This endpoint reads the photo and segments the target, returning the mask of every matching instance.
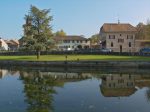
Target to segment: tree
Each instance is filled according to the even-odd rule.
[[[52,37],[52,28],[50,24],[50,23],[52,20],[52,16],[50,16],[48,15],[50,11],[51,10],[47,9],[41,10],[34,6],[31,6],[30,10],[27,16],[26,14],[25,17],[26,22],[23,26],[24,30],[24,36],[22,38],[23,44],[25,49],[28,50],[35,50],[37,53],[37,58],[38,60],[40,56],[40,52],[43,50],[47,50],[51,48],[50,47],[53,43],[53,41],[51,37]]]
[[[61,30],[56,32],[54,35],[57,36],[66,36],[66,34],[61,28]]]
[[[99,44],[100,40],[100,38],[99,34],[94,34],[96,35],[92,35],[90,39],[91,39],[91,44]]]
[[[149,40],[150,38],[149,34],[150,36],[150,22],[146,22],[148,23],[146,25],[142,23],[139,23],[136,28],[137,28],[137,30],[136,39]]]

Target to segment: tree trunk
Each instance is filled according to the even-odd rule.
[[[41,58],[40,57],[40,51],[37,51],[37,59]]]

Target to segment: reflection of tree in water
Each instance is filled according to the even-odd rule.
[[[150,100],[150,89],[149,87],[146,93],[146,95],[149,102]]]
[[[38,72],[22,73],[24,72],[20,73],[20,77],[22,81],[23,79],[24,87],[24,91],[26,98],[26,100],[25,100],[29,105],[27,111],[30,112],[48,112],[53,110],[52,101],[53,103],[53,94],[56,94],[56,91],[54,89],[54,85],[55,87],[58,86],[62,86],[63,84],[64,83],[59,83],[54,79],[56,78],[54,78],[49,75],[43,75]]]

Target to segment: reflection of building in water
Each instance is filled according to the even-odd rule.
[[[24,91],[26,99],[25,100],[27,104],[28,102],[28,106],[27,108],[28,112],[37,112],[38,109],[38,112],[52,112],[54,108],[53,106],[53,102],[54,100],[53,95],[57,93],[56,88],[57,87],[63,87],[65,83],[70,82],[78,81],[83,80],[89,78],[89,74],[75,73],[68,73],[50,72],[40,72],[36,71],[28,72],[22,72],[21,70],[20,75],[20,79],[23,81],[24,85]]]
[[[114,74],[112,75],[107,75],[102,77],[102,83],[100,87],[101,89],[101,91],[104,96],[111,97],[127,96],[131,95],[132,94],[136,91],[135,84],[135,79],[134,75],[130,75],[124,74],[126,75],[120,74],[119,75],[117,74],[118,75]]]
[[[139,87],[140,88],[146,87],[150,87],[150,74],[146,75],[140,75],[140,77],[138,78],[136,78],[135,83],[135,85]]]
[[[84,79],[91,78],[92,77],[90,73],[64,73],[52,72],[48,72],[49,75],[51,75],[51,77],[55,77],[57,79]],[[43,74],[44,74],[44,73],[43,72]]]
[[[75,81],[80,80],[87,79],[92,77],[90,73],[69,73],[55,72],[40,72],[40,75],[48,75],[52,78],[59,80],[68,81]],[[30,74],[25,72],[23,73],[24,77],[28,77],[29,75]]]
[[[7,75],[8,75],[8,70],[0,69],[0,78],[2,78]]]
[[[19,71],[14,71],[2,69],[0,69],[0,78],[3,78],[7,75],[19,75]]]

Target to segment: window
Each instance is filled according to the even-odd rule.
[[[72,43],[74,43],[74,40],[72,40]]]
[[[113,42],[111,42],[111,47],[113,47]]]
[[[124,43],[124,39],[118,39],[118,43]]]
[[[70,40],[63,40],[64,43],[70,43]]]
[[[109,39],[115,39],[115,35],[109,35]]]
[[[129,47],[131,47],[131,42],[129,42]]]
[[[133,39],[133,35],[127,35],[127,39]]]
[[[119,35],[122,36],[122,34]]]

